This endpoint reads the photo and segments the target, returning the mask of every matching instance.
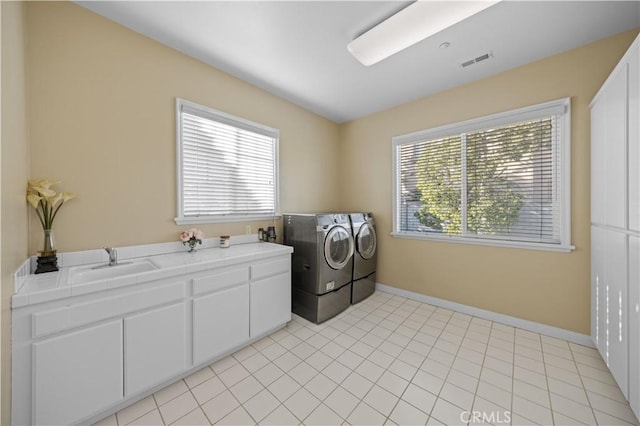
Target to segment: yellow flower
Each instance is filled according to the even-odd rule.
[[[38,193],[44,197],[48,198],[52,197],[56,195],[56,192],[51,189],[43,187],[37,186],[32,186],[31,188]]]
[[[38,195],[33,193],[29,194],[28,193],[27,198],[28,202],[32,205],[35,210],[36,208],[37,210],[39,202],[43,198]]]
[[[33,208],[44,229],[51,229],[54,220],[61,206],[67,201],[76,197],[75,194],[66,192],[62,193],[58,193],[50,187],[60,182],[55,182],[44,179],[28,180],[27,194],[26,198]]]
[[[51,208],[55,207],[57,203],[61,200],[62,200],[62,195],[61,193],[55,194],[54,192],[54,196],[49,197],[45,197],[46,202]]]
[[[31,187],[37,187],[45,189],[49,189],[52,186],[61,182],[57,181],[59,182],[53,182],[46,179],[38,179],[36,180],[29,180],[27,184]]]
[[[70,200],[76,197],[76,195],[75,193],[65,192],[63,193],[62,194],[62,198],[63,202],[69,201]]]

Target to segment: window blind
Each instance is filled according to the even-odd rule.
[[[466,239],[568,245],[566,227],[567,192],[563,157],[566,129],[565,116],[567,109],[555,104],[544,108],[535,108],[472,121],[405,136],[394,139],[396,188],[394,229],[396,233],[451,236]]]
[[[214,221],[219,218],[249,217],[275,215],[277,211],[277,151],[278,131],[203,107],[182,101],[178,103],[179,119],[179,154],[181,161],[181,212],[181,218],[208,218]]]

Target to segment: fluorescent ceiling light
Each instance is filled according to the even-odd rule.
[[[365,66],[370,66],[398,52],[459,22],[499,2],[501,0],[475,1],[444,1],[418,0],[361,35],[348,44],[347,48],[351,54]]]

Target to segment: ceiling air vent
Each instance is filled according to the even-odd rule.
[[[465,68],[471,65],[475,64],[493,57],[493,53],[491,52],[479,56],[475,58],[463,62],[459,65],[463,68]]]

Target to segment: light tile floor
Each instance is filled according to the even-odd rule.
[[[100,425],[205,425],[212,424],[245,425],[253,424],[270,425],[380,425],[384,424],[415,425],[501,424],[524,425],[536,424],[545,425],[639,425],[637,420],[596,350],[572,343],[381,292],[377,293],[321,325],[311,323],[297,316],[283,329],[101,421]]]

